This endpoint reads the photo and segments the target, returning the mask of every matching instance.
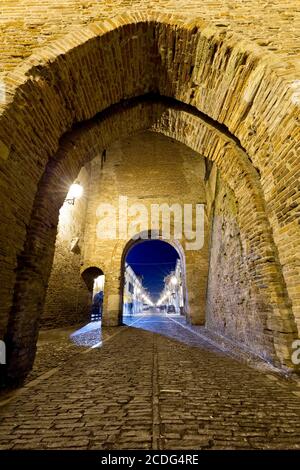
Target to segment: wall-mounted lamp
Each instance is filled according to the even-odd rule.
[[[70,187],[69,191],[65,200],[65,202],[67,202],[72,205],[74,205],[76,199],[80,199],[83,193],[83,187],[81,186],[79,182],[74,182]]]

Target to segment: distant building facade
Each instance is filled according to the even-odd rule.
[[[164,278],[165,285],[157,305],[160,309],[165,311],[167,313],[184,314],[184,305],[183,282],[183,276],[182,267],[180,259],[177,259],[175,270],[168,275]]]
[[[123,315],[132,315],[142,313],[148,308],[153,305],[149,297],[148,291],[144,288],[141,277],[137,275],[129,264],[125,263],[124,293],[123,296]]]

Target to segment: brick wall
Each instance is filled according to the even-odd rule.
[[[89,295],[80,275],[83,270],[91,266],[100,267],[106,276],[105,287],[106,302],[109,296],[117,295],[118,313],[121,293],[121,270],[122,256],[128,239],[120,240],[99,239],[97,209],[100,203],[109,203],[118,210],[119,196],[128,196],[128,206],[139,202],[146,207],[150,214],[151,204],[194,204],[206,201],[204,182],[205,170],[204,159],[180,143],[152,132],[143,132],[115,143],[106,151],[106,158],[103,162],[100,155],[93,160],[88,167],[90,175],[85,170],[81,170],[78,179],[85,189],[86,198],[76,202],[75,206],[63,205],[60,214],[53,265],[48,287],[44,312],[40,321],[43,327],[57,327],[88,319],[87,311]],[[208,261],[207,243],[210,235],[205,232],[205,245],[201,251],[187,251],[184,255],[185,260],[189,306],[188,314],[191,322],[200,324],[204,322]],[[70,251],[70,245],[73,239],[80,236],[80,250],[74,253]],[[112,312],[109,311],[109,324],[112,324]]]
[[[55,250],[54,259],[48,286],[44,309],[40,321],[41,327],[47,328],[60,327],[88,321],[89,315],[90,294],[80,274],[81,270],[82,252],[84,244],[84,234],[86,210],[88,198],[87,189],[88,191],[89,175],[87,171],[84,167],[80,172],[77,179],[85,189],[83,196],[72,205],[65,202],[60,210],[58,229],[55,246]]]
[[[272,360],[274,353],[273,339],[267,326],[267,314],[269,307],[263,295],[263,290],[259,290],[252,281],[247,262],[245,256],[238,218],[238,205],[233,193],[224,181],[218,176],[212,219],[212,228],[209,273],[207,295],[206,324],[207,328],[216,333],[226,337],[257,354],[267,360]]]
[[[61,38],[68,33],[84,26],[92,21],[115,17],[117,15],[131,11],[135,13],[150,11],[181,14],[196,18],[200,18],[218,27],[221,32],[225,31],[239,33],[244,39],[255,42],[263,49],[279,56],[284,61],[288,60],[296,63],[299,52],[299,35],[297,1],[285,0],[275,0],[271,2],[263,2],[259,0],[233,0],[229,2],[210,0],[114,0],[42,0],[21,0],[15,1],[1,0],[0,29],[1,37],[8,40],[2,41],[0,62],[2,70],[10,70],[31,54],[35,48],[45,47],[50,42]]]
[[[128,206],[138,203],[143,204],[150,214],[152,204],[188,204],[205,203],[204,174],[205,170],[204,159],[185,146],[173,140],[152,132],[144,132],[115,143],[108,149],[103,167],[99,156],[91,164],[90,196],[88,203],[84,250],[84,268],[90,266],[97,266],[101,268],[106,276],[105,287],[105,300],[110,317],[108,322],[117,322],[117,318],[113,319],[111,310],[108,306],[109,297],[114,304],[115,315],[118,316],[122,282],[121,267],[123,252],[129,239],[117,240],[100,239],[97,225],[100,220],[97,216],[97,209],[101,203],[109,203],[118,210],[119,196],[128,196]],[[189,300],[189,317],[193,323],[203,323],[204,319],[208,254],[207,249],[208,233],[206,233],[205,245],[201,251],[184,251],[186,269],[187,285]],[[136,234],[144,229],[137,226]],[[151,229],[150,218],[148,229]],[[128,218],[129,222],[135,220]]]

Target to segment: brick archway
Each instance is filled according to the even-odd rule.
[[[92,266],[85,268],[81,273],[81,277],[82,277],[89,291],[92,292],[93,290],[93,286],[95,278],[99,276],[104,274],[103,270],[98,267],[94,266]]]
[[[188,302],[188,294],[186,278],[186,266],[184,249],[179,241],[174,239],[165,239],[159,231],[156,231],[155,236],[153,229],[146,232],[148,233],[141,232],[137,234],[134,239],[131,239],[124,243],[124,241],[118,240],[115,247],[114,251],[116,255],[117,262],[120,261],[119,265],[120,269],[120,282],[119,289],[120,295],[119,304],[120,320],[122,321],[123,300],[124,286],[124,280],[125,264],[126,258],[129,252],[133,248],[138,244],[143,242],[148,239],[160,240],[172,246],[178,254],[181,264],[183,275],[183,292],[185,311],[185,315],[188,315],[189,311]]]
[[[113,104],[151,92],[171,97],[189,105],[215,120],[215,125],[224,124],[233,134],[232,142],[219,145],[213,131],[207,131],[197,140],[196,117],[192,113],[186,121],[185,133],[178,127],[182,121],[169,114],[163,116],[157,130],[165,124],[165,132],[201,151],[210,143],[212,155],[207,157],[223,165],[223,173],[231,182],[244,205],[251,201],[258,216],[260,233],[266,238],[261,256],[273,266],[263,273],[270,280],[267,289],[273,292],[270,296],[275,314],[269,324],[279,333],[276,342],[280,357],[288,358],[287,340],[295,329],[295,325],[291,326],[291,301],[296,312],[299,304],[295,274],[299,274],[298,255],[293,248],[299,244],[299,228],[297,222],[297,206],[292,195],[288,208],[282,184],[292,185],[294,180],[295,152],[299,132],[294,115],[297,104],[292,101],[293,90],[276,72],[276,62],[271,65],[258,47],[240,42],[239,37],[229,36],[203,23],[174,16],[155,14],[142,14],[137,18],[133,15],[124,15],[105,22],[93,24],[46,49],[37,52],[11,73],[6,79],[8,100],[2,108],[0,118],[1,164],[4,174],[1,201],[6,210],[3,224],[8,227],[1,238],[5,262],[2,275],[7,281],[2,289],[1,332],[5,333],[8,310],[19,301],[19,284],[20,270],[32,231],[39,229],[32,212],[35,196],[42,177],[56,161],[62,143],[66,142],[72,152],[72,140],[80,131],[81,122],[87,130],[99,114]],[[26,308],[19,306],[15,312],[13,323],[24,317]],[[51,237],[55,236],[57,220],[47,222]],[[252,179],[250,200],[248,192],[243,193],[242,180],[247,188],[250,174]],[[240,151],[241,167],[232,167],[231,162]],[[252,230],[253,219],[241,215],[248,230]],[[78,162],[69,161],[69,175],[74,171]],[[288,293],[286,294],[278,259],[282,266]],[[61,198],[56,194],[58,200],[46,203],[55,206],[60,204]],[[287,231],[290,242],[287,248],[283,236]],[[276,107],[285,110],[284,114],[276,115]],[[130,133],[136,127],[133,122],[128,124]],[[24,318],[21,323],[26,337],[26,323]],[[231,157],[224,159],[224,147]],[[40,309],[44,299],[40,298],[37,304]],[[232,151],[232,144],[237,144],[237,152]],[[186,61],[173,60],[185,56]],[[35,263],[30,258],[29,269]],[[284,179],[280,177],[284,166]],[[286,132],[277,132],[282,127]],[[239,145],[239,141],[248,154]]]
[[[195,150],[215,162],[222,175],[234,192],[239,202],[239,222],[242,230],[246,253],[250,263],[254,253],[258,258],[258,262],[253,264],[253,282],[258,284],[263,281],[268,287],[265,291],[266,301],[270,308],[267,314],[267,322],[273,329],[274,353],[273,360],[289,366],[289,357],[288,344],[295,335],[295,328],[279,265],[276,259],[276,252],[257,179],[257,175],[246,155],[235,141],[219,130],[214,128],[198,116],[178,106],[171,107],[161,103],[154,103],[147,101],[135,103],[98,119],[67,136],[55,158],[50,161],[40,184],[23,254],[26,264],[21,263],[15,290],[15,300],[8,331],[8,345],[11,345],[10,367],[11,373],[21,376],[31,367],[35,352],[35,345],[38,329],[38,319],[43,304],[47,282],[52,263],[59,209],[64,201],[68,187],[62,187],[62,181],[75,179],[82,165],[98,154],[112,142],[137,130],[149,128],[166,134],[188,145],[192,145]],[[196,129],[197,140],[192,138]],[[268,270],[260,260],[266,261]],[[254,224],[257,219],[260,224]],[[27,322],[29,314],[31,321]],[[135,123],[134,129],[131,122]]]

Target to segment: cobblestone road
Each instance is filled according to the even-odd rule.
[[[106,335],[100,347],[88,349],[86,353],[74,354],[55,370],[50,371],[49,377],[33,382],[12,399],[10,403],[0,407],[0,449],[224,449],[300,449],[300,399],[292,391],[289,383],[270,375],[263,374],[227,356],[195,333],[169,318],[147,316],[128,327],[115,328]]]

